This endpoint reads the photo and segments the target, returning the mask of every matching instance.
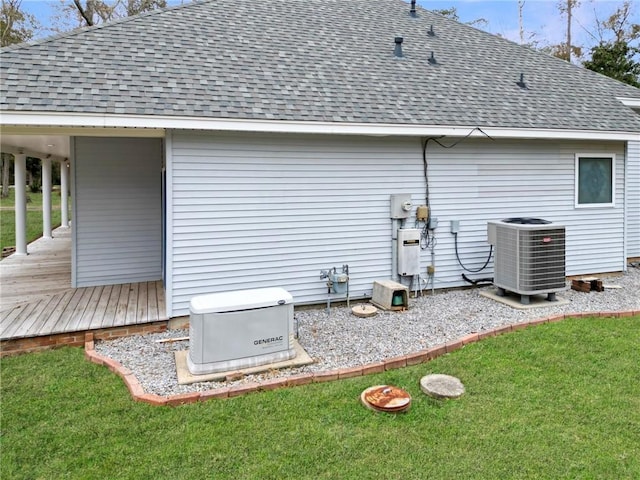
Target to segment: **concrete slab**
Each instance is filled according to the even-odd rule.
[[[566,305],[570,302],[556,294],[556,301],[551,302],[546,299],[547,298],[546,294],[530,295],[530,304],[522,304],[520,301],[520,295],[508,291],[505,296],[500,296],[493,290],[482,290],[479,295],[499,302],[514,308],[524,310],[546,307]]]
[[[194,375],[188,370],[187,363],[188,350],[176,351],[175,356],[178,384],[183,385],[208,381],[221,381],[230,376],[239,376],[259,373],[271,370],[277,369],[298,367],[314,363],[314,361],[300,345],[295,338],[293,342],[296,352],[296,356],[289,360],[238,370],[233,370],[200,375]]]

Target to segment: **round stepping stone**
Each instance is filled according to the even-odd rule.
[[[426,394],[434,398],[442,399],[447,398],[459,398],[465,391],[464,385],[458,378],[443,374],[431,374],[423,377],[420,381],[421,390]]]
[[[361,304],[353,307],[352,310],[352,314],[356,316],[361,318],[365,318],[370,317],[376,315],[378,310],[375,306],[366,304]]]

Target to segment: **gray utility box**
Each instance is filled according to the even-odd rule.
[[[417,229],[398,229],[397,234],[397,256],[398,262],[397,266],[399,275],[404,276],[412,276],[420,274],[420,240],[421,230]]]
[[[281,288],[266,288],[210,294],[194,297],[190,303],[189,353],[187,357],[188,370],[195,375],[214,373],[251,367],[288,360],[295,356],[293,325],[293,299],[290,293]]]

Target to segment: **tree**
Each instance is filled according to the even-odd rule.
[[[39,25],[33,16],[23,12],[21,8],[22,0],[3,0],[0,15],[1,45],[2,47],[27,41],[33,37],[34,31]]]
[[[605,20],[601,21],[596,18],[596,24],[599,44],[591,49],[591,59],[582,64],[587,68],[636,87],[640,87],[640,25],[630,21],[632,14],[632,6],[630,0],[625,0],[622,5],[618,8]]]
[[[544,50],[557,57],[567,61],[571,62],[573,56],[578,57],[582,57],[582,47],[573,45],[572,38],[573,10],[580,5],[580,0],[561,0],[557,6],[560,13],[566,15],[567,19],[567,25],[566,29],[565,42],[545,48]]]
[[[524,39],[524,33],[523,14],[523,10],[525,2],[524,0],[518,0],[518,9],[519,31],[519,35],[520,43],[522,46],[525,42]]]
[[[2,164],[2,185],[1,194],[0,194],[2,198],[7,198],[9,194],[10,170],[10,164],[14,155],[2,152],[0,157]]]
[[[451,7],[447,9],[437,9],[431,10],[434,12],[458,22],[461,22],[456,7]],[[488,21],[483,18],[479,18],[465,23],[468,25],[480,28],[484,27],[488,25]]]
[[[632,6],[630,0],[625,0],[621,6],[615,10],[607,20],[601,21],[596,18],[596,24],[600,43],[613,42],[634,42],[640,38],[640,24],[633,23],[629,22],[632,17]]]
[[[120,18],[129,16],[167,6],[166,0],[113,0],[109,1],[105,0],[63,0],[63,6],[66,11],[73,14],[77,17],[80,26],[90,26]]]
[[[616,41],[597,45],[591,49],[591,60],[586,61],[582,64],[587,68],[633,86],[640,88],[640,63],[634,61],[633,56],[638,53],[638,49],[631,47],[624,41]]]

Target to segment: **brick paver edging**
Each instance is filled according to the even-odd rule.
[[[95,350],[94,333],[85,333],[85,358],[93,363],[104,366],[122,378],[134,400],[151,404],[175,406],[209,400],[213,398],[230,398],[253,392],[272,390],[279,388],[323,382],[355,377],[376,373],[381,373],[388,370],[425,363],[447,353],[460,349],[465,345],[479,341],[486,338],[543,324],[561,321],[565,319],[593,317],[604,318],[628,317],[640,315],[640,310],[635,311],[605,312],[590,312],[555,315],[535,320],[507,325],[479,333],[472,333],[452,341],[421,351],[375,363],[362,366],[315,373],[310,373],[284,378],[277,378],[206,391],[167,396],[145,393],[141,385],[130,369],[124,367],[118,362],[110,358],[99,355]]]

